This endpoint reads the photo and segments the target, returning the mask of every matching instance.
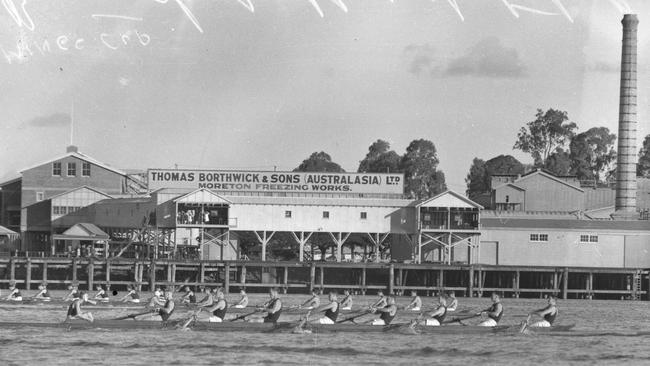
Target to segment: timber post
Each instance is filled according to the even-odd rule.
[[[224,279],[224,290],[225,294],[229,294],[230,284],[230,263],[226,262],[224,272],[225,272]]]
[[[88,282],[87,280],[88,291],[92,291],[93,290],[94,276],[94,260],[91,258],[89,261],[87,268]]]
[[[316,263],[312,262],[310,268],[310,279],[309,290],[311,293],[314,289],[315,285],[315,279],[316,269],[315,264]]]
[[[28,290],[30,289],[31,281],[31,277],[32,263],[31,258],[27,258],[26,265],[26,278],[25,289]]]
[[[391,295],[393,294],[394,288],[394,282],[395,278],[394,274],[394,265],[392,262],[389,267],[389,273],[388,290],[388,294]]]
[[[562,297],[565,301],[568,297],[568,284],[569,268],[567,267],[565,267],[563,275],[563,284]]]
[[[78,280],[77,272],[78,268],[78,262],[77,258],[73,258],[72,261],[72,280],[73,284],[76,284]]]
[[[470,265],[469,272],[468,291],[468,297],[473,297],[474,277],[474,266],[472,265]]]

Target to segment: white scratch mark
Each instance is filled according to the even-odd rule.
[[[182,1],[183,0],[174,0],[177,4],[199,32],[202,33],[204,32],[197,19],[192,12]],[[168,3],[168,0],[153,0],[161,4],[164,4]]]
[[[254,13],[254,7],[251,0],[237,0],[240,4],[247,8],[250,12]]]
[[[308,0],[311,4],[316,10],[322,19],[324,16],[324,14],[317,1],[315,0]]]
[[[561,0],[552,0],[552,1],[560,10],[565,17],[572,23],[574,22],[572,17],[570,15],[567,10],[561,2]]]
[[[342,0],[331,0],[334,4],[338,6],[341,10],[347,13],[348,12],[348,8],[347,7]]]
[[[632,10],[630,6],[626,1],[622,0],[609,0],[610,3],[619,10],[622,14],[631,13],[632,13]]]
[[[558,15],[557,13],[553,13],[540,10],[520,5],[515,4],[511,4],[508,0],[502,0],[504,4],[510,11],[512,13],[514,17],[519,18],[519,14],[518,10],[525,11],[536,14],[545,15]]]
[[[17,24],[21,27],[23,26],[33,32],[36,26],[28,13],[25,8],[27,0],[23,0],[21,4],[21,8],[24,18],[20,15],[16,6],[13,0],[2,0],[2,4],[9,14]]]
[[[126,20],[139,21],[143,21],[143,17],[134,17],[121,15],[109,14],[93,14],[90,16],[94,19],[105,18],[113,18]]]

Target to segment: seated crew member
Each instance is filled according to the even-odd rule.
[[[456,310],[458,305],[458,301],[456,297],[455,298],[455,293],[454,291],[450,291],[448,294],[448,304],[447,311],[452,312]]]
[[[379,308],[371,307],[371,311],[374,313],[380,313],[379,318],[368,321],[373,325],[389,325],[397,313],[397,307],[395,303],[395,299],[392,297],[388,297],[386,301],[386,306]]]
[[[269,290],[269,295],[270,299],[266,302],[260,310],[266,312],[266,315],[262,318],[254,318],[249,321],[252,322],[277,323],[282,312],[282,303],[279,297],[278,291],[275,287]]]
[[[196,302],[196,297],[194,292],[189,286],[185,286],[184,289],[185,293],[181,298],[181,302],[184,304],[195,304]]]
[[[164,301],[165,297],[164,298],[164,293],[160,287],[156,287],[153,293],[153,296],[159,299]]]
[[[440,326],[443,322],[447,313],[447,304],[444,295],[439,295],[439,306],[433,311],[426,314],[429,317],[425,321],[425,326]]]
[[[99,301],[102,302],[109,302],[109,297],[105,290],[103,289],[101,285],[97,285],[96,288],[97,292],[94,297],[94,299]]]
[[[11,282],[9,286],[9,294],[6,299],[9,301],[22,301],[22,295],[20,291],[17,287],[15,282]]]
[[[378,291],[377,295],[379,298],[375,303],[371,305],[371,308],[382,308],[386,306],[387,304],[387,298],[384,294],[382,290]]]
[[[232,307],[234,308],[246,308],[248,305],[248,297],[246,291],[243,289],[241,289],[240,292],[241,297],[239,301]]]
[[[93,322],[94,318],[90,312],[83,312],[81,306],[81,305],[86,302],[95,304],[95,302],[88,299],[88,294],[84,292],[80,292],[80,297],[75,298],[68,308],[66,319],[65,322],[74,319],[81,319],[89,322]]]
[[[493,292],[491,296],[492,305],[487,309],[479,313],[481,315],[485,315],[489,318],[480,323],[479,326],[493,327],[497,326],[503,314],[503,307],[500,301],[499,295]]]
[[[119,300],[122,302],[140,303],[140,298],[139,294],[136,290],[135,286],[131,285],[127,285],[127,294]]]
[[[227,313],[228,305],[223,292],[219,291],[216,295],[216,302],[210,307],[204,308],[208,311],[212,313],[209,318],[209,322],[216,322],[220,323],[224,321],[226,313]]]
[[[211,306],[214,304],[214,297],[216,293],[220,291],[220,288],[206,288],[205,286],[201,286],[200,288],[200,292],[205,293],[205,295],[201,300],[196,303],[197,305],[202,307]]]
[[[341,310],[351,310],[352,308],[353,302],[352,297],[349,290],[344,290],[344,294],[343,292],[344,297],[342,301],[340,303]]]
[[[301,305],[298,307],[301,309],[305,309],[310,310],[318,308],[320,305],[320,298],[317,289],[313,289],[311,298],[306,301]]]
[[[422,306],[422,301],[415,290],[414,289],[411,293],[412,299],[410,303],[405,307],[405,310],[416,311],[420,311],[420,310]]]
[[[63,301],[73,301],[76,299],[80,298],[80,292],[78,288],[78,285],[74,284],[72,284],[68,286],[68,290],[70,291],[63,299]]]
[[[39,291],[34,297],[34,299],[44,301],[51,301],[51,295],[48,290],[47,288],[47,284],[44,282],[38,287]]]
[[[160,316],[163,322],[167,321],[172,315],[175,308],[175,304],[173,300],[173,296],[172,291],[168,290],[163,294],[165,301],[164,306],[156,309],[157,314]]]
[[[528,326],[533,327],[551,327],[558,313],[558,310],[556,304],[556,297],[552,295],[548,297],[548,302],[547,306],[541,309],[535,311],[528,314],[528,321],[532,315],[536,315],[544,319],[542,319]]]
[[[336,292],[330,292],[328,298],[330,302],[329,304],[323,306],[318,309],[319,312],[324,312],[324,316],[317,321],[321,324],[335,324],[340,310],[340,305],[337,301],[337,296]]]

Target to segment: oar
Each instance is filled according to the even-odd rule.
[[[196,310],[192,312],[192,313],[187,319],[180,322],[177,324],[183,324],[179,327],[181,330],[185,330],[189,329],[190,325],[191,324],[195,321],[197,316],[201,312],[202,308],[200,308]]]
[[[140,313],[130,314],[112,319],[113,320],[123,320],[131,318],[135,319],[138,316],[152,313],[155,311],[150,309],[146,311]]]
[[[356,319],[369,314],[373,312],[369,310],[360,314],[346,318],[347,319],[340,320],[336,322],[337,324],[342,323],[348,322],[349,321],[353,321]]]
[[[528,332],[529,324],[532,314],[529,314],[526,319],[526,320],[521,323],[521,327],[520,328],[519,333],[523,334],[527,334]]]
[[[457,317],[453,319],[443,321],[442,324],[448,324],[456,322],[460,322],[464,320],[472,319],[473,318],[480,317],[481,315],[481,313],[477,313],[468,316],[462,317]]]
[[[232,319],[230,319],[230,322],[233,322],[241,319],[245,319],[247,317],[255,314],[259,312],[260,311],[256,309],[255,311],[251,312],[246,314],[240,315]]]

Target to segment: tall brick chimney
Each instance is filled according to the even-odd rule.
[[[612,217],[619,220],[635,220],[638,216],[636,209],[636,191],[637,187],[636,176],[637,151],[636,147],[637,101],[637,27],[639,22],[635,14],[625,14],[622,21],[623,28],[620,89],[618,136],[616,189],[615,212]]]

